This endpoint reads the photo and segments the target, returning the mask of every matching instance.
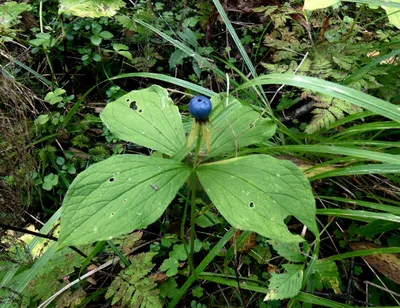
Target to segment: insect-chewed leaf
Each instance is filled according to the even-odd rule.
[[[106,106],[105,110],[101,114],[101,118],[106,125],[115,136],[123,140],[132,142],[161,152],[168,155],[173,155],[186,144],[185,133],[178,108],[174,105],[173,101],[169,98],[167,91],[161,87],[157,86],[152,86],[143,90],[132,91]]]
[[[186,165],[172,160],[135,155],[117,155],[94,165],[78,175],[70,187],[62,205],[61,224],[59,246],[87,244],[96,241],[110,239],[140,228],[144,228],[158,219],[173,199],[180,188],[189,177],[190,171]]]
[[[255,111],[249,106],[245,106],[232,96],[227,97],[224,93],[211,98],[213,106],[213,111],[210,118],[211,124],[210,130],[211,136],[211,144],[212,152],[208,156],[216,156],[242,148],[249,145],[265,142],[275,134],[276,128],[276,124],[270,119],[261,117],[259,113]]]
[[[289,232],[284,222],[285,218],[290,215],[294,216],[303,223],[318,237],[318,229],[315,221],[316,211],[315,202],[309,182],[296,165],[288,161],[276,159],[268,155],[252,155],[201,165],[198,169],[198,177],[205,190],[216,207],[229,223],[236,228],[243,230],[253,231],[272,240],[280,242],[302,242],[302,238]]]

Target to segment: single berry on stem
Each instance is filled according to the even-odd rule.
[[[191,99],[190,103],[189,104],[189,110],[190,112],[196,120],[200,122],[204,122],[208,121],[208,118],[212,110],[212,104],[209,98],[208,98],[204,96],[200,95]]]

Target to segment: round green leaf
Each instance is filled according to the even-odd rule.
[[[102,39],[99,35],[95,34],[96,35],[92,35],[90,39],[91,39],[92,44],[96,46],[100,45],[100,44],[102,40]]]
[[[113,34],[111,32],[107,31],[103,31],[99,33],[100,37],[104,39],[109,39],[113,38]]]
[[[186,165],[172,160],[135,155],[117,155],[94,165],[78,175],[70,187],[62,205],[62,215],[59,242],[60,247],[71,245],[77,245],[86,244],[101,240],[107,240],[130,232],[136,229],[144,228],[158,219],[173,199],[180,188],[188,178],[190,171]]]
[[[178,108],[174,105],[173,101],[169,98],[168,93],[164,88],[157,86],[152,86],[148,88],[128,93],[115,101],[107,105],[105,109],[101,114],[101,118],[111,132],[120,139],[132,142],[161,152],[168,155],[173,155],[180,149],[186,145],[186,137]]]
[[[294,216],[303,223],[318,237],[318,231],[315,219],[316,212],[315,203],[310,184],[305,176],[293,163],[283,160],[279,160],[267,155],[252,155],[201,165],[198,169],[198,176],[201,183],[214,204],[229,223],[236,228],[255,232],[270,239],[280,242],[299,242],[303,240],[300,236],[291,234],[283,221],[288,216]]]

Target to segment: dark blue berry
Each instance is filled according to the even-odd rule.
[[[209,98],[200,95],[191,99],[190,103],[189,104],[189,110],[196,120],[201,121],[207,121],[210,114],[212,110],[212,104]]]

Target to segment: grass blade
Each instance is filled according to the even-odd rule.
[[[345,176],[372,174],[387,174],[400,173],[400,164],[366,164],[368,165],[349,166],[351,167],[342,168],[322,173],[309,178],[310,182],[318,179],[330,177]]]
[[[400,207],[386,205],[378,203],[371,202],[358,200],[354,200],[345,198],[337,197],[324,196],[320,196],[317,198],[322,199],[323,199],[346,203],[358,205],[364,207],[371,208],[373,209],[391,213],[396,215],[400,215]]]
[[[291,152],[314,153],[329,154],[333,154],[360,158],[392,164],[400,164],[400,155],[394,155],[355,148],[335,146],[321,145],[291,145],[287,146],[270,146],[265,148],[255,149],[250,149],[240,152],[243,154],[247,152],[260,153],[269,153],[274,151],[290,153]]]
[[[389,213],[379,213],[366,211],[356,210],[329,209],[317,209],[317,215],[324,215],[337,217],[351,219],[366,222],[370,222],[376,220],[383,220],[398,223],[400,223],[400,217]]]
[[[363,250],[358,250],[341,254],[326,258],[322,259],[325,261],[337,261],[355,257],[366,256],[377,254],[391,254],[400,253],[400,247],[391,247],[389,248],[378,248]]]
[[[351,88],[316,78],[289,74],[272,74],[268,75],[263,75],[243,84],[232,92],[235,92],[258,85],[277,84],[284,84],[312,90],[326,95],[345,100],[353,104],[398,122],[400,122],[400,107]]]

